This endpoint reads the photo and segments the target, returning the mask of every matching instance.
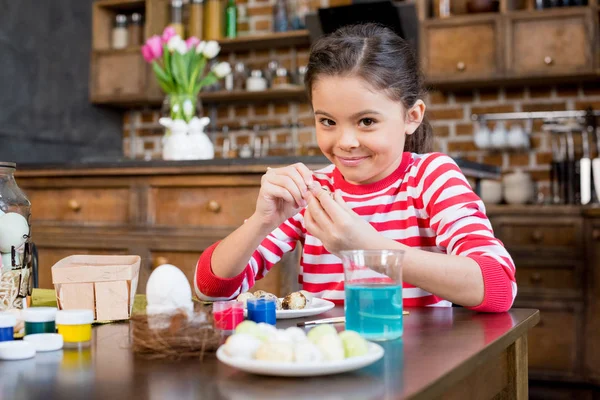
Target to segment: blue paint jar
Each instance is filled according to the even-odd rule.
[[[260,298],[258,299],[247,299],[247,315],[248,319],[258,323],[262,322],[274,325],[276,324],[276,303],[275,299]]]
[[[15,315],[9,312],[0,312],[0,342],[8,341],[12,341],[14,336],[14,328],[16,324],[17,320]]]

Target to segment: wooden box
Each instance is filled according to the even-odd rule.
[[[56,292],[58,309],[93,309],[96,321],[104,321],[128,319],[131,315],[135,293],[137,288],[141,258],[137,256],[103,255],[74,255],[62,259],[51,268],[52,279]]]

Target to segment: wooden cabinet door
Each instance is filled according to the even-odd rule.
[[[507,68],[512,77],[526,76],[572,74],[593,72],[593,26],[591,10],[577,9],[570,10],[560,9],[560,13],[551,10],[547,12],[521,13],[509,17],[507,49]]]
[[[143,100],[146,96],[146,86],[148,74],[148,68],[138,48],[130,50],[96,52],[92,55],[91,74],[92,79],[91,88],[92,92],[91,97],[92,102],[102,103],[108,101],[128,101]]]
[[[502,55],[500,44],[502,38],[500,18],[496,16],[471,16],[467,19],[458,17],[447,20],[433,20],[424,22],[423,29],[422,50],[421,48],[423,67],[429,81],[455,81],[498,77],[502,72]]]
[[[585,372],[588,379],[597,384],[600,384],[600,218],[587,220],[587,225],[585,231],[588,253],[588,264],[586,280],[587,284],[587,298],[586,321],[585,344]]]

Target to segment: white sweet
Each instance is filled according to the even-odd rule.
[[[300,363],[317,363],[323,361],[323,354],[319,348],[311,342],[307,340],[296,343],[294,346],[294,361]]]
[[[229,356],[237,358],[252,359],[259,348],[263,344],[260,340],[248,334],[240,333],[236,333],[227,339],[224,346],[224,350]]]
[[[294,352],[292,347],[288,344],[280,342],[272,342],[264,342],[258,349],[255,354],[255,359],[258,360],[280,362],[293,362],[294,358]]]
[[[340,333],[339,337],[341,340],[343,345],[346,358],[362,356],[368,353],[368,345],[367,341],[354,331],[347,330]]]
[[[267,341],[272,342],[276,342],[285,344],[289,346],[293,346],[293,340],[291,336],[285,331],[287,330],[279,329],[281,330],[277,330],[270,335],[267,339]]]
[[[316,345],[323,355],[325,360],[330,361],[337,361],[344,360],[345,356],[344,348],[341,340],[337,334],[329,334],[321,336],[317,341]]]
[[[337,332],[335,328],[331,325],[323,324],[325,325],[320,325],[310,330],[307,335],[308,339],[315,344],[319,341],[321,337],[328,335],[333,335],[337,336]]]
[[[149,277],[146,288],[146,294],[148,305],[147,312],[151,314],[154,309],[163,313],[170,309],[172,311],[179,309],[183,309],[189,312],[193,311],[192,294],[191,289],[187,279],[183,272],[178,268],[170,264],[164,264],[155,269]]]
[[[264,339],[268,339],[271,335],[277,332],[277,328],[273,325],[262,322],[257,324],[258,328],[259,328]]]
[[[11,253],[11,247],[19,248],[25,242],[29,233],[29,226],[25,217],[17,213],[7,213],[0,216],[0,252],[5,253]]]
[[[285,330],[286,334],[292,339],[292,341],[296,343],[305,341],[308,339],[304,330],[298,327],[290,327]]]

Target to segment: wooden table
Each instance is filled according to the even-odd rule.
[[[129,323],[95,326],[92,346],[88,350],[39,353],[34,359],[0,363],[0,398],[49,399],[53,398],[86,399],[240,399],[333,399],[356,400],[413,398],[418,399],[481,399],[498,398],[527,399],[527,333],[539,320],[538,310],[517,309],[501,314],[482,314],[459,308],[410,309],[410,315],[405,318],[404,339],[382,343],[386,353],[383,359],[368,367],[352,373],[314,378],[280,378],[255,376],[229,368],[211,356],[203,362],[197,360],[173,361],[152,361],[135,357],[129,349]],[[343,316],[343,309],[337,308],[319,317]],[[299,320],[282,321],[281,327],[291,326]]]

